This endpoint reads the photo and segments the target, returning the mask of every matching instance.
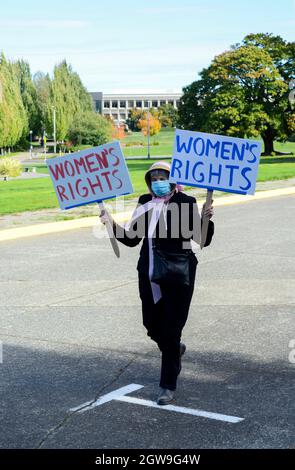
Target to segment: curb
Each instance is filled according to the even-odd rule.
[[[98,222],[98,216],[92,216],[73,220],[47,223],[20,227],[11,229],[0,230],[0,242],[17,239],[68,231],[83,228],[87,228],[95,226]],[[214,206],[217,207],[260,200],[281,196],[295,195],[295,187],[291,187],[257,192],[254,196],[249,195],[243,196],[238,195],[221,197],[214,200]],[[133,211],[127,211],[115,214],[114,215],[114,219],[118,222],[126,222],[131,216]],[[202,199],[197,202],[201,205],[206,200]]]

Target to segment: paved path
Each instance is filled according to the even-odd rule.
[[[51,176],[47,173],[41,173],[32,171],[28,171],[26,172],[22,172],[19,176],[11,178],[8,178],[8,180],[23,179],[31,179],[48,177]]]
[[[294,448],[295,403],[294,398],[295,364],[288,360],[295,356],[289,346],[295,338],[295,198],[291,196],[215,208],[216,235],[212,245],[198,254],[199,261],[196,287],[189,318],[183,337],[187,347],[174,406],[244,418],[242,422],[232,423],[146,406],[141,400],[154,401],[158,393],[160,356],[141,324],[141,307],[137,289],[136,262],[139,248],[130,249],[121,246],[122,257],[118,261],[112,253],[108,240],[97,240],[89,229],[6,242],[0,245],[1,268],[0,277],[0,338],[3,343],[3,363],[1,367],[1,447],[6,448],[184,448]],[[82,413],[70,410],[130,384],[138,384],[144,387],[130,393],[131,401],[110,401]]]

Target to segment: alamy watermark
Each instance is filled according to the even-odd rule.
[[[192,204],[184,202],[178,204],[173,202],[168,205],[159,218],[159,223],[154,236],[162,239],[167,238],[193,240],[198,241],[200,237],[201,227],[201,219],[197,204]],[[147,234],[153,211],[157,209],[157,204],[151,204],[151,209],[137,218],[133,220],[130,213],[131,225],[127,220],[117,223],[113,226],[115,237],[119,239],[126,238],[132,239],[145,237]],[[117,197],[115,207],[106,203],[105,208],[107,212],[122,213],[129,212],[123,197],[120,202]],[[93,227],[93,235],[97,238],[103,238],[108,237],[107,232],[102,224],[99,223]]]

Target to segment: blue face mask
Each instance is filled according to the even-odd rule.
[[[166,195],[171,192],[171,188],[170,184],[168,180],[161,180],[157,181],[153,181],[151,185],[151,188],[154,194],[157,196],[161,197]]]

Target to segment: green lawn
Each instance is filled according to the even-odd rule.
[[[146,157],[148,152],[148,148],[147,146],[148,142],[147,138],[140,132],[133,132],[132,134],[122,139],[121,144],[123,152],[126,157],[133,156],[141,156]],[[169,130],[167,131],[162,131],[158,134],[151,137],[150,142],[150,153],[151,157],[161,155],[172,155],[174,134],[174,130]],[[128,146],[133,144],[135,146]]]
[[[15,180],[11,179],[6,182],[0,179],[0,215],[26,211],[31,211],[41,209],[58,207],[57,199],[50,178],[37,178],[39,179],[21,180]],[[144,191],[144,173],[155,160],[143,161],[139,159],[134,161],[129,161],[128,164],[135,193],[139,194]],[[47,167],[43,165],[36,167],[38,172],[44,173],[48,173]]]
[[[147,141],[147,137],[140,132],[133,132],[132,134],[127,136],[120,141],[122,150],[125,157],[147,157],[148,152]],[[158,134],[150,138],[150,154],[151,158],[162,155],[167,156],[172,155],[174,136],[174,130],[163,130]],[[293,152],[295,155],[295,143],[288,142],[286,143],[278,143],[275,144],[275,150],[282,152]],[[80,150],[87,148],[86,144],[79,147]]]
[[[19,180],[10,180],[6,182],[0,181],[0,215],[6,214],[40,209],[58,207],[57,201],[50,178],[39,178],[41,179]]]
[[[147,157],[147,153],[148,151],[147,146],[148,142],[146,137],[140,132],[134,132],[130,135],[128,135],[123,139],[120,142],[123,153],[126,157],[132,156]],[[165,155],[171,155],[173,146],[174,130],[168,130],[166,131],[162,131],[157,135],[151,137],[150,142],[150,156]],[[85,149],[90,146],[83,145],[79,146],[79,150]]]
[[[50,178],[39,178],[41,179],[19,180],[10,180],[7,182],[0,180],[0,215],[39,209],[58,207],[58,204]],[[281,179],[285,179],[295,177],[295,156],[281,156],[277,157],[262,157],[259,168],[258,177],[258,181],[263,181]],[[136,195],[146,191],[144,179],[144,173],[155,160],[140,159],[136,160],[127,160],[127,164],[131,175],[131,178]],[[275,149],[284,152],[292,151],[295,155],[295,143],[285,143],[287,144],[276,143]],[[48,173],[45,163],[37,167],[38,172]],[[163,137],[163,141],[172,138],[169,131]]]
[[[269,157],[261,157],[260,165],[259,165],[257,181],[261,182],[265,181],[274,180],[286,179],[290,178],[295,177],[295,155],[291,156]],[[295,147],[295,144],[292,145]]]
[[[133,156],[147,156],[147,137],[143,136],[142,132],[133,132],[132,135],[126,137],[122,139],[121,144],[123,152],[126,157]],[[150,153],[151,157],[161,155],[172,155],[173,148],[174,134],[174,130],[169,130],[167,131],[161,131],[158,135],[151,137]],[[288,142],[284,143],[276,142],[275,145],[275,150],[281,152],[287,153],[292,151],[295,156],[295,142]],[[135,145],[130,147],[125,145],[131,144],[134,143]],[[160,145],[152,145],[155,141]],[[143,146],[138,145],[141,143]]]
[[[153,142],[166,143],[171,143],[173,142],[174,134],[174,129],[170,128],[166,128],[165,130],[162,129],[159,134],[152,136],[151,137],[151,143]],[[139,132],[133,132],[129,135],[128,135],[123,139],[122,140],[123,143],[132,143],[141,142],[146,144],[147,146],[147,137],[142,134],[142,133],[138,131]]]

